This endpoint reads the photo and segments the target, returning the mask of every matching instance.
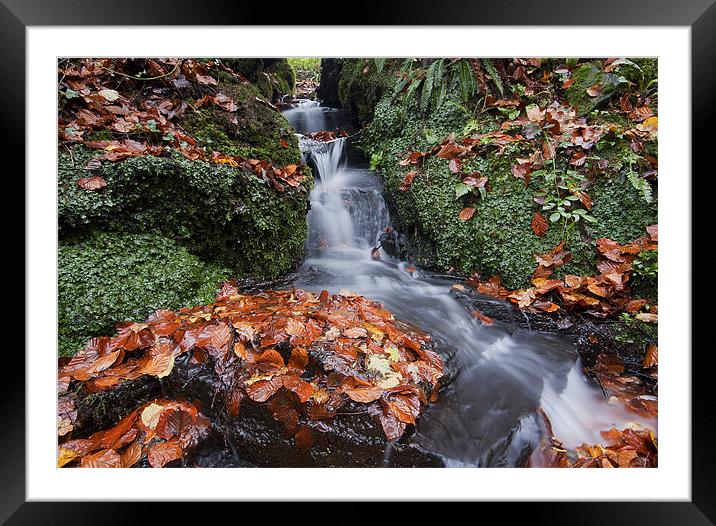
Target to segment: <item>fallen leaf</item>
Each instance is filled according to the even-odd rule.
[[[82,178],[77,180],[76,182],[79,187],[90,191],[94,191],[106,187],[107,183],[105,179],[99,176],[92,176],[94,177]]]
[[[531,226],[534,233],[539,237],[541,237],[545,235],[549,228],[549,221],[541,214],[536,211],[531,222]]]
[[[470,220],[473,216],[475,212],[475,208],[467,207],[462,209],[458,216],[461,221],[465,222]]]

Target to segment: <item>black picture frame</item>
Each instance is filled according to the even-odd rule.
[[[104,0],[0,0],[0,100],[3,110],[0,122],[4,147],[20,165],[15,174],[24,168],[25,130],[26,87],[25,54],[26,50],[25,31],[27,26],[142,25],[336,25],[349,20],[351,25],[462,25],[687,26],[691,28],[692,122],[692,158],[704,160],[711,148],[714,93],[716,80],[716,0],[605,0],[592,2],[515,0],[508,2],[461,0],[448,3],[421,0],[383,1],[370,6],[364,2],[350,11],[327,9],[302,9],[293,4],[250,2],[239,0],[124,0],[120,2]],[[707,378],[710,373],[707,350],[694,347],[692,357],[692,403],[692,500],[688,502],[618,502],[509,504],[510,520],[547,521],[551,524],[605,524],[696,525],[716,524],[716,459],[713,436],[710,432],[713,405]],[[11,524],[81,524],[86,522],[125,523],[138,520],[147,523],[168,507],[134,503],[25,502],[25,362],[17,352],[13,358],[6,358],[6,367],[12,367],[12,374],[3,375],[0,402],[0,434],[2,446],[0,450],[0,522]],[[42,330],[41,322],[25,319],[25,330]],[[172,513],[183,513],[187,503],[172,503]],[[691,342],[685,340],[683,349],[673,350],[687,352]],[[678,285],[692,288],[690,280]],[[560,498],[559,488],[555,488],[555,500]],[[23,268],[26,286],[30,277]]]

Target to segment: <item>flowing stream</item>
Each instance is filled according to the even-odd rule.
[[[400,318],[413,323],[432,335],[443,347],[453,352],[457,376],[420,418],[413,439],[426,449],[441,456],[448,467],[501,466],[523,466],[540,439],[540,418],[536,409],[541,406],[550,418],[555,435],[568,447],[601,441],[599,432],[614,425],[622,427],[634,418],[621,407],[608,404],[600,391],[589,385],[581,373],[581,365],[573,345],[566,339],[501,323],[485,327],[449,293],[454,282],[422,270],[412,271],[408,263],[391,258],[381,249],[377,260],[370,254],[390,220],[380,180],[372,171],[350,165],[346,155],[346,137],[323,143],[300,135],[304,161],[313,168],[316,181],[310,197],[309,230],[305,261],[299,270],[295,286],[316,291],[326,289],[333,293],[346,289],[379,301]],[[283,114],[300,134],[333,129],[346,124],[341,110],[324,107],[313,101],[299,101]]]

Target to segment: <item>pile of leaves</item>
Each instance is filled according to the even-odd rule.
[[[479,293],[510,300],[520,308],[536,312],[556,312],[562,308],[579,311],[597,318],[605,318],[621,312],[635,313],[638,320],[655,323],[658,319],[658,307],[649,305],[645,299],[632,299],[627,282],[630,277],[634,260],[644,250],[658,250],[658,225],[647,226],[647,235],[641,237],[632,243],[623,245],[606,238],[597,238],[596,245],[599,256],[597,264],[598,273],[590,276],[565,275],[563,279],[551,279],[553,272],[570,261],[572,256],[562,243],[546,254],[535,254],[537,267],[532,277],[533,286],[526,289],[508,290],[501,285],[499,276],[495,276],[483,281],[478,274],[474,274],[467,280],[467,284],[473,286]]]
[[[174,121],[189,109],[193,111],[202,106],[212,104],[231,114],[235,113],[241,103],[216,90],[219,81],[209,74],[209,67],[224,72],[240,82],[248,81],[219,61],[200,61],[189,59],[107,59],[71,60],[59,70],[59,94],[64,103],[58,117],[59,142],[66,144],[79,144],[103,151],[102,155],[91,160],[85,169],[91,170],[100,167],[103,160],[114,162],[130,157],[151,155],[162,156],[175,149],[188,159],[229,164],[251,171],[270,182],[279,192],[284,190],[283,183],[297,188],[303,179],[302,166],[277,167],[266,161],[226,155],[199,147],[196,141]],[[97,190],[107,184],[100,176],[78,179],[78,186],[88,190]],[[105,140],[92,140],[87,137],[98,132],[110,133],[113,138]],[[194,104],[187,102],[187,88],[191,88],[191,94],[210,92],[198,98]],[[271,107],[271,102],[256,98]],[[142,75],[127,73],[140,70]],[[232,115],[233,123],[237,122],[236,115]]]
[[[628,428],[621,430],[614,428],[600,433],[605,443],[596,445],[583,444],[571,451],[566,449],[558,439],[554,437],[550,422],[545,413],[541,411],[547,434],[533,454],[531,464],[544,467],[581,468],[637,468],[656,467],[658,462],[658,440],[651,430],[644,428]]]
[[[85,439],[73,439],[60,444],[58,452],[58,467],[75,464],[81,467],[122,467],[126,468],[131,467],[145,457],[152,467],[160,468],[172,461],[183,458],[186,451],[196,446],[200,439],[207,435],[210,424],[209,419],[202,415],[195,406],[186,402],[163,400],[155,400],[133,411],[110,429],[97,432]]]
[[[264,405],[295,439],[297,447],[310,449],[319,422],[332,420],[344,406],[357,405],[379,422],[388,440],[400,439],[408,425],[413,425],[426,404],[435,399],[444,364],[442,358],[429,348],[430,336],[397,320],[378,303],[350,293],[330,295],[326,290],[318,295],[298,289],[269,291],[254,295],[240,294],[234,282],[226,282],[212,304],[181,309],[177,312],[159,310],[144,322],[119,325],[117,336],[96,338],[59,369],[59,392],[58,435],[67,436],[72,430],[76,413],[71,385],[78,384],[89,393],[103,391],[146,375],[162,378],[172,374],[177,356],[189,354],[189,363],[210,368],[216,376],[217,393],[229,418],[237,416],[243,399]],[[103,441],[103,449],[117,449],[119,443]]]
[[[335,130],[331,131],[327,130],[322,130],[311,133],[306,134],[306,138],[307,137],[313,140],[324,142],[329,142],[342,137],[346,137],[350,134],[345,130]]]

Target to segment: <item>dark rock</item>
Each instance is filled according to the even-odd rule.
[[[265,403],[256,403],[246,398],[242,401],[238,417],[227,417],[222,398],[210,360],[202,365],[192,365],[184,355],[175,364],[174,371],[166,379],[167,392],[173,397],[182,397],[201,402],[202,412],[211,418],[214,432],[207,441],[198,447],[191,460],[198,466],[225,467],[251,466],[270,467],[443,467],[442,458],[425,450],[411,440],[411,426],[402,438],[391,444],[385,437],[379,423],[371,418],[363,404],[345,404],[332,421],[309,421],[315,444],[306,452],[295,447],[294,440],[272,416]]]
[[[321,61],[321,79],[320,84],[316,92],[323,105],[331,107],[340,107],[341,103],[338,93],[338,86],[342,65],[342,60],[334,58],[323,58]]]

